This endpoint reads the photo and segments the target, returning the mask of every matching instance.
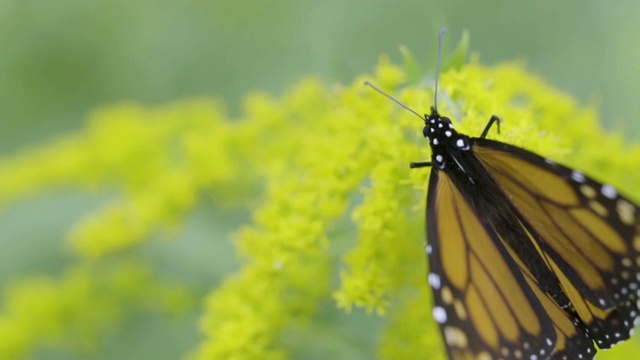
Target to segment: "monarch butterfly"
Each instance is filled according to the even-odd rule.
[[[433,317],[438,324],[450,359],[593,359],[597,348],[605,349],[630,337],[639,318],[638,290],[640,286],[640,213],[636,204],[618,193],[612,186],[598,182],[580,172],[518,147],[485,138],[493,125],[500,126],[500,119],[493,115],[479,137],[471,137],[456,132],[450,119],[437,113],[437,75],[436,88],[431,114],[422,116],[371,84],[366,83],[424,120],[423,136],[430,142],[432,161],[411,163],[411,168],[431,167],[426,210],[429,271],[428,278],[434,297]],[[442,30],[439,35],[439,51],[436,74],[439,74]]]

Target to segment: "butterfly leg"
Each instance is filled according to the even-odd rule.
[[[428,162],[424,161],[426,162],[411,162],[410,164],[410,168],[412,169],[417,168],[430,167],[433,165],[432,162]]]
[[[500,126],[501,120],[498,116],[494,115],[492,115],[481,135],[480,138],[484,139],[495,122],[497,125],[498,135],[500,132]]]

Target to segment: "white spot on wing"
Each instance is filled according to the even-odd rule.
[[[571,178],[575,181],[581,183],[583,183],[585,180],[585,176],[580,171],[574,170],[571,175]]]
[[[441,324],[446,322],[447,320],[447,316],[446,311],[441,307],[437,306],[433,308],[432,315],[435,321]]]
[[[617,195],[617,194],[616,190],[610,185],[606,184],[604,185],[603,185],[601,189],[601,193],[606,197],[610,199],[614,199]]]
[[[435,289],[439,289],[441,285],[441,283],[439,275],[434,273],[430,273],[428,276],[428,281],[431,286]]]

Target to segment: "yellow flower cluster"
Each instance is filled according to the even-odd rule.
[[[56,280],[45,277],[31,278],[6,286],[3,290],[3,308],[0,317],[0,359],[18,359],[29,358],[38,348],[47,347],[85,355],[100,349],[100,340],[109,330],[120,323],[137,308],[160,312],[166,316],[181,315],[187,307],[192,307],[193,297],[183,287],[159,282],[149,268],[131,259],[122,259],[97,266],[86,263],[71,266]]]
[[[284,359],[290,356],[283,334],[324,322],[322,308],[361,309],[385,316],[384,329],[362,329],[381,333],[377,353],[381,358],[439,358],[443,355],[438,332],[430,317],[430,297],[424,274],[424,195],[429,171],[408,169],[408,162],[429,159],[429,149],[421,134],[421,121],[362,84],[367,78],[420,112],[427,112],[433,98],[433,82],[412,81],[404,68],[382,59],[374,76],[363,76],[347,86],[325,86],[314,78],[303,79],[280,99],[264,93],[247,96],[241,117],[231,119],[218,102],[202,98],[153,109],[127,103],[94,112],[84,130],[0,161],[0,204],[4,209],[29,197],[67,187],[114,192],[118,197],[98,211],[86,215],[69,231],[68,244],[75,257],[68,270],[56,278],[24,279],[2,289],[4,306],[0,312],[0,358],[25,358],[38,348],[61,346],[98,349],[100,335],[128,313],[121,308],[128,303],[152,308],[163,302],[172,312],[189,306],[194,296],[181,286],[167,283],[135,257],[134,250],[153,238],[154,232],[175,230],[206,195],[215,201],[251,206],[252,221],[233,236],[241,266],[207,296],[201,317],[202,341],[186,357],[193,360],[218,359]],[[625,146],[619,136],[604,134],[597,124],[594,108],[581,108],[575,101],[528,73],[517,62],[486,68],[473,59],[468,65],[447,67],[442,74],[440,112],[451,117],[460,132],[479,135],[492,113],[504,119],[501,134],[491,133],[490,137],[522,146],[606,179],[632,195],[640,179],[640,172],[628,172],[629,168],[640,169],[640,147]]]

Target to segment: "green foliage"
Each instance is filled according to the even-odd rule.
[[[62,347],[81,352],[99,351],[101,336],[137,309],[176,315],[192,306],[198,294],[183,286],[170,283],[136,256],[136,251],[159,232],[175,232],[198,203],[207,198],[226,204],[243,204],[251,208],[252,220],[232,237],[242,266],[206,296],[200,322],[203,336],[198,346],[184,356],[191,359],[285,359],[289,354],[280,337],[287,331],[320,322],[321,306],[339,307],[348,313],[355,307],[386,317],[385,329],[360,329],[380,334],[377,354],[383,358],[442,358],[440,339],[430,315],[430,300],[424,273],[424,195],[429,171],[409,171],[407,162],[429,158],[429,150],[420,134],[421,121],[362,85],[367,78],[414,108],[426,112],[433,96],[431,86],[415,85],[406,71],[382,58],[374,76],[363,76],[347,86],[325,86],[313,78],[303,79],[279,99],[267,93],[247,96],[242,116],[230,119],[222,105],[211,99],[196,99],[153,109],[126,103],[93,113],[84,130],[0,161],[0,203],[5,209],[25,199],[66,187],[116,192],[116,199],[84,217],[68,231],[67,245],[74,257],[63,274],[21,279],[3,288],[3,307],[0,317],[0,358],[26,358],[39,349]],[[451,116],[462,133],[479,134],[492,113],[503,118],[502,133],[489,136],[519,145],[604,178],[638,199],[635,186],[640,180],[640,173],[627,170],[640,167],[640,147],[623,145],[620,135],[608,135],[598,127],[593,107],[581,108],[576,102],[525,71],[519,63],[509,63],[490,68],[475,61],[461,66],[462,49],[441,77],[441,113]],[[637,351],[638,343],[629,343],[627,352]]]

